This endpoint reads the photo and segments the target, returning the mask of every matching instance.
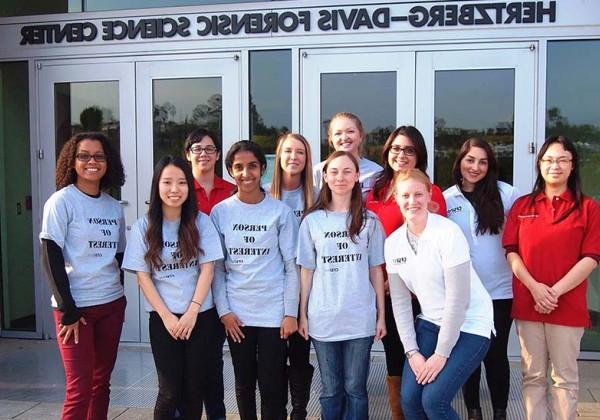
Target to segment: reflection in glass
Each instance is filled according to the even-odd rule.
[[[580,157],[580,169],[584,193],[600,201],[600,72],[600,41],[595,40],[587,41],[557,41],[548,43],[547,66],[547,99],[546,136],[557,135],[566,135],[576,144]],[[596,269],[589,278],[588,289],[588,304],[593,328],[585,330],[581,348],[585,351],[600,351],[600,270]]]
[[[36,331],[36,323],[33,256],[32,197],[30,153],[28,63],[24,62],[8,63],[0,63],[0,122],[0,197],[0,317],[2,321],[1,330]]]
[[[321,160],[325,159],[332,151],[328,145],[327,130],[330,119],[336,112],[350,112],[360,117],[366,136],[362,146],[362,155],[375,162],[380,163],[383,145],[389,134],[396,128],[396,72],[362,72],[360,73],[330,73],[321,75]]]
[[[98,131],[107,135],[116,150],[120,150],[119,93],[117,81],[98,82],[55,83],[55,96],[54,100],[55,106],[55,147],[56,156],[57,158],[63,145],[73,135],[81,132]],[[119,191],[109,191],[116,199],[120,199],[120,188]]]
[[[185,139],[190,132],[197,128],[203,127],[213,132],[217,137],[217,146],[221,151],[222,127],[222,89],[220,76],[210,78],[164,79],[153,80],[153,157],[155,165],[164,156],[168,154],[181,156]],[[217,174],[221,175],[221,165],[217,165]]]
[[[250,51],[250,108],[249,112],[250,118],[250,139],[258,143],[267,156],[268,160],[267,170],[262,178],[263,182],[270,182],[272,178],[274,157],[277,139],[281,133],[289,131],[292,124],[292,89],[291,50],[271,50],[267,51]]]
[[[514,69],[487,69],[485,70],[467,70],[435,71],[435,117],[434,162],[435,182],[442,190],[452,185],[451,169],[457,152],[461,144],[470,137],[482,137],[492,145],[498,161],[501,180],[513,184],[514,109]]]

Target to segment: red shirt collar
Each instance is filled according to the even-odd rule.
[[[571,191],[571,190],[567,189],[567,190],[558,196],[554,196],[564,201],[569,202],[573,202],[574,200],[574,195]],[[536,196],[535,201],[538,202],[543,200],[547,198],[550,199],[552,198],[546,196],[546,194],[542,192],[543,193],[540,193]]]
[[[213,190],[217,189],[218,190],[222,190],[227,189],[231,190],[233,188],[233,184],[230,183],[215,175],[213,183]],[[203,190],[203,188],[195,178],[194,181],[196,190]]]

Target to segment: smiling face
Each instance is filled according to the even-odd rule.
[[[388,163],[394,172],[404,172],[408,169],[415,168],[418,160],[416,150],[412,141],[410,138],[404,135],[400,134],[393,140],[388,153]]]
[[[77,175],[76,185],[85,192],[94,193],[93,190],[99,189],[101,179],[106,174],[107,168],[106,156],[101,142],[97,140],[84,139],[78,143],[76,156],[74,164],[74,168]],[[97,161],[96,158],[104,157],[103,161]],[[87,162],[85,161],[92,156]]]
[[[281,146],[281,167],[284,173],[291,175],[297,175],[301,174],[305,167],[306,163],[306,149],[302,141],[292,137],[288,137]]]
[[[428,190],[427,185],[413,178],[409,178],[405,180],[399,181],[396,186],[396,200],[399,206],[404,219],[409,222],[415,221],[426,217],[429,203],[431,200],[431,194]]]
[[[260,162],[256,156],[250,151],[243,150],[236,153],[231,166],[230,173],[238,188],[238,193],[247,194],[253,194],[260,191],[260,180],[262,175],[263,169]]]
[[[353,161],[347,156],[339,156],[329,162],[327,169],[324,175],[324,180],[332,192],[332,194],[342,195],[351,194],[354,186],[359,179],[359,174]]]
[[[204,136],[199,142],[194,143],[186,153],[187,160],[191,162],[192,167],[194,174],[214,172],[216,164],[220,156],[220,155],[212,138],[208,136]]]
[[[357,125],[352,119],[345,117],[336,117],[330,124],[329,139],[335,150],[346,151],[358,158],[360,148],[363,138],[363,134]]]
[[[466,191],[473,191],[476,184],[482,180],[487,175],[489,167],[488,157],[486,151],[479,147],[471,147],[467,153],[462,159],[460,163],[460,169],[462,180],[462,188]]]
[[[553,143],[548,148],[542,157],[539,163],[540,172],[547,186],[554,188],[566,188],[569,177],[573,169],[573,164],[572,162],[573,156],[571,152],[564,149],[563,145],[559,143]]]
[[[181,207],[188,197],[189,189],[185,174],[181,168],[171,164],[165,167],[162,172],[158,183],[159,191],[159,195],[162,202],[163,212]]]

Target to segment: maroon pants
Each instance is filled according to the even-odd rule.
[[[118,345],[124,320],[124,313],[127,300],[123,297],[112,302],[94,306],[79,308],[88,325],[79,324],[79,343],[75,344],[72,336],[65,345],[61,337],[56,337],[64,366],[66,379],[66,391],[61,420],[106,420],[108,411],[110,387],[110,377],[116,361]],[[54,314],[57,336],[58,335],[61,313],[55,309]]]

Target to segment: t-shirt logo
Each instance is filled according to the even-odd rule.
[[[458,206],[447,210],[448,215],[459,212],[463,211],[462,210],[462,206]]]
[[[399,265],[400,264],[405,264],[407,261],[407,257],[398,257],[400,258],[395,258],[392,260],[393,264]]]

